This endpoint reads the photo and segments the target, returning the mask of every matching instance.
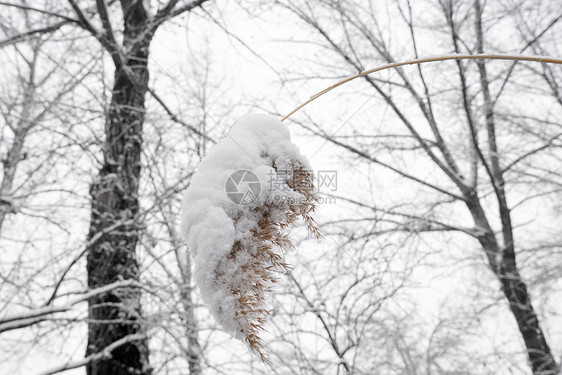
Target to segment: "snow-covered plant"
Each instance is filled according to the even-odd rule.
[[[208,304],[212,315],[225,331],[235,337],[246,341],[250,348],[264,360],[264,344],[260,336],[268,313],[266,298],[277,278],[277,274],[287,271],[288,267],[283,257],[293,246],[287,231],[299,220],[303,219],[311,234],[319,238],[318,227],[311,216],[316,206],[317,198],[308,161],[291,141],[288,128],[277,119],[266,115],[248,115],[239,120],[224,139],[216,145],[201,162],[184,195],[182,210],[182,231],[195,266],[194,277],[204,302]]]

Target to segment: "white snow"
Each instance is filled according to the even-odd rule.
[[[242,339],[248,331],[247,322],[236,313],[236,305],[232,290],[240,290],[250,278],[243,266],[248,264],[259,249],[254,240],[258,222],[263,216],[259,210],[275,196],[281,199],[303,199],[302,195],[286,186],[286,175],[278,174],[290,170],[297,164],[309,170],[309,163],[290,139],[289,129],[276,118],[266,115],[247,115],[236,122],[227,137],[213,147],[200,164],[184,194],[182,209],[182,232],[194,264],[194,278],[204,302],[209,305],[210,312],[221,326],[234,337]],[[237,204],[230,199],[225,190],[226,179],[238,170],[251,170],[259,179],[261,191],[257,199],[249,204]],[[278,222],[285,222],[286,208],[282,204],[268,205],[268,215]],[[236,241],[241,248],[228,258]],[[239,184],[240,189],[244,190],[247,185]],[[279,189],[280,181],[283,188]]]

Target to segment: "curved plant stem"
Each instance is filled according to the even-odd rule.
[[[317,93],[301,104],[281,119],[282,122],[305,106],[316,99],[334,89],[344,84],[357,78],[361,77],[380,71],[407,65],[421,64],[423,63],[443,61],[454,60],[475,60],[479,59],[496,60],[506,60],[527,61],[556,64],[562,64],[562,58],[549,57],[543,56],[514,55],[496,54],[480,54],[476,55],[464,54],[454,54],[450,55],[445,55],[422,58],[400,62],[397,62],[366,70],[346,78],[323,90]]]

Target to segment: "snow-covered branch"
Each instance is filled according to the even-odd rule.
[[[45,316],[57,313],[64,312],[71,310],[73,306],[85,301],[94,296],[104,294],[115,289],[122,288],[141,288],[142,284],[134,280],[121,280],[86,292],[75,298],[66,304],[57,306],[49,306],[37,308],[7,316],[1,319],[0,320],[0,333],[7,331],[24,327],[31,325],[43,320]]]
[[[111,352],[117,348],[131,342],[143,340],[146,338],[146,334],[133,334],[135,335],[130,335],[116,341],[109,345],[100,352],[93,354],[89,356],[73,362],[70,362],[43,372],[39,373],[39,375],[50,375],[66,371],[84,366],[91,362],[106,358],[111,358]]]

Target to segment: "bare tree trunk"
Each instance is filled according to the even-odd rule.
[[[558,368],[546,340],[531,302],[526,285],[520,275],[516,265],[514,252],[508,256],[503,252],[485,215],[484,211],[477,198],[473,196],[466,201],[477,226],[484,229],[478,239],[486,254],[490,267],[500,281],[502,290],[508,301],[511,310],[514,316],[526,346],[533,374],[538,375],[558,375]]]
[[[112,101],[106,117],[106,136],[103,150],[104,162],[97,180],[91,188],[92,202],[92,213],[89,240],[109,226],[119,224],[117,228],[104,234],[89,247],[87,260],[88,284],[90,288],[96,288],[123,279],[139,280],[139,270],[136,249],[139,238],[140,223],[138,218],[139,208],[138,194],[141,169],[140,165],[145,103],[148,80],[147,58],[152,32],[146,33],[149,18],[141,0],[123,7],[125,26],[123,45],[129,47],[124,65],[116,64]],[[112,292],[89,300],[89,325],[87,355],[98,353],[114,342],[127,336],[142,333],[144,329],[141,314],[140,290],[131,289],[123,293]],[[111,356],[88,364],[87,371],[89,375],[134,374],[150,374],[147,339],[127,343],[112,351]]]
[[[542,330],[539,324],[539,320],[534,310],[525,284],[520,275],[514,261],[503,261],[501,271],[498,276],[502,285],[502,289],[509,302],[511,310],[516,320],[525,343],[534,375],[555,375],[559,373],[558,368]]]
[[[24,84],[25,87],[23,95],[22,108],[20,114],[19,119],[12,129],[14,133],[14,138],[2,163],[3,163],[3,171],[2,180],[0,184],[0,233],[1,231],[7,214],[15,212],[14,203],[11,196],[13,183],[18,165],[23,157],[24,142],[29,132],[33,125],[31,121],[30,115],[33,103],[33,98],[35,94],[35,77],[37,64],[37,60],[39,53],[39,47],[33,47],[33,56],[29,63],[29,75],[28,79]]]
[[[502,227],[503,241],[503,248],[499,248],[496,242],[495,249],[490,249],[484,246],[487,252],[491,250],[501,258],[500,265],[490,264],[502,286],[502,290],[508,300],[510,308],[514,316],[526,346],[533,372],[537,375],[553,375],[558,373],[557,366],[543,332],[540,327],[538,318],[530,299],[526,284],[522,279],[517,268],[511,213],[507,202],[503,172],[500,165],[498,147],[497,148],[493,103],[490,93],[488,76],[485,61],[477,61],[484,102],[485,118],[490,156],[489,160],[490,177],[495,190]],[[480,0],[474,0],[475,26],[478,53],[484,53],[484,41],[482,25],[482,11]]]
[[[2,160],[3,166],[3,171],[2,180],[0,184],[0,233],[7,214],[15,212],[14,203],[11,196],[13,183],[18,164],[22,160],[24,143],[29,127],[27,123],[29,118],[29,114],[31,103],[31,95],[28,93],[34,90],[33,85],[34,83],[30,81],[28,84],[29,86],[24,97],[23,108],[21,112],[21,120],[15,125],[14,132],[14,139],[8,150],[6,157]]]
[[[192,291],[193,287],[191,281],[192,276],[189,263],[186,267],[181,267],[183,286],[180,290],[181,300],[184,307],[184,325],[185,323],[188,342],[188,350],[187,357],[190,375],[202,375],[202,367],[201,363],[202,349],[198,337],[198,331],[197,322],[195,318],[194,303],[193,304]]]

